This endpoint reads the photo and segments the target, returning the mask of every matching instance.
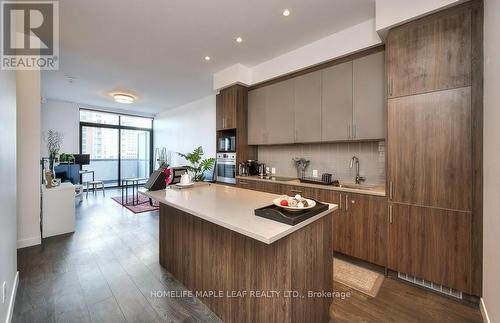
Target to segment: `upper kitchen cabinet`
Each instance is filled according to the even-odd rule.
[[[391,98],[428,92],[467,86],[471,85],[471,11],[459,9],[435,15],[390,30],[386,43],[388,66],[388,96]]]
[[[384,139],[386,136],[386,107],[385,84],[385,55],[384,50],[358,59],[353,61],[353,116],[352,139],[359,140],[365,140]]]
[[[265,114],[266,116],[266,87],[262,87],[248,92],[248,145],[256,145],[268,143],[267,142],[268,137],[267,132],[267,128]]]
[[[293,102],[293,80],[286,80],[286,81],[275,83],[271,85],[253,90],[249,92],[248,121],[248,133],[250,145],[268,144],[285,144],[294,142],[294,125]]]
[[[322,122],[321,131],[321,137],[322,141],[343,141],[352,139],[353,103],[353,61],[344,63],[333,66],[322,71],[321,116]]]
[[[266,87],[266,100],[265,105],[266,109],[264,116],[268,123],[267,123],[265,128],[266,130],[267,144],[284,144],[294,142],[294,117],[293,108],[294,104],[293,97],[293,81],[292,79],[276,83]]]
[[[322,133],[321,98],[322,86],[321,71],[315,71],[317,72],[308,73],[293,79],[294,85],[293,100],[294,98],[294,110],[295,138],[294,143],[320,142],[322,139]]]
[[[237,113],[238,97],[238,88],[234,86],[221,90],[216,97],[216,129],[218,130],[235,129],[237,126],[237,121],[236,117]]]
[[[388,104],[389,121],[388,134],[388,174],[390,186],[390,198],[395,202],[466,211],[472,211],[472,167],[471,92],[470,87],[462,88],[391,99]]]

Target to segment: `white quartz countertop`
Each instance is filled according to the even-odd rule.
[[[332,212],[339,207],[334,204],[330,204],[330,209],[293,226],[256,216],[254,210],[271,204],[278,195],[248,190],[230,186],[215,184],[200,183],[190,188],[179,189],[170,187],[164,190],[140,192],[155,200],[236,232],[265,243],[270,244],[300,229]]]

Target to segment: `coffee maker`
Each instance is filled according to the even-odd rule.
[[[242,176],[249,176],[258,175],[259,173],[259,164],[257,160],[248,160],[239,164],[239,175]]]

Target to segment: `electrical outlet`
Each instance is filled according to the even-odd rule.
[[[4,281],[2,287],[2,304],[4,304],[6,299],[7,288],[6,281]]]

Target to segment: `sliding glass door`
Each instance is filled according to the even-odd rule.
[[[120,186],[123,179],[140,178],[146,180],[151,173],[152,165],[152,119],[148,118],[121,115],[82,109],[80,113],[80,153],[90,155],[90,165],[83,166],[82,169],[93,171],[95,180],[103,181],[106,187]],[[92,179],[92,174],[85,174],[81,181],[85,182]]]
[[[81,141],[81,154],[90,154],[90,165],[82,166],[86,170],[94,171],[94,178],[104,182],[105,186],[119,186],[119,151],[118,147],[119,133],[118,129],[89,126],[82,126],[81,132],[82,136]],[[82,181],[85,182],[92,179],[92,174],[88,173],[83,175]]]
[[[120,147],[121,151],[120,155],[121,157],[121,176],[123,179],[138,178],[147,179],[151,172],[151,163],[150,144],[151,146],[150,132],[142,130],[125,130],[121,130],[121,143]]]

